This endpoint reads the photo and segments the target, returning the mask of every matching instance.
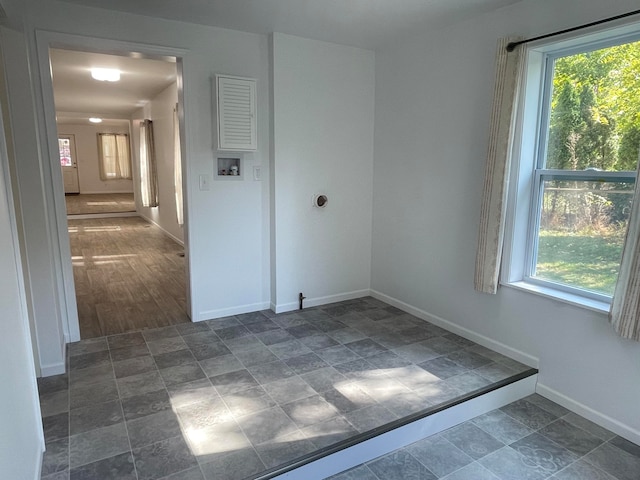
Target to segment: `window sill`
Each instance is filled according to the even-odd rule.
[[[560,302],[565,303],[592,311],[604,314],[608,314],[610,310],[610,304],[608,303],[583,297],[551,288],[543,286],[536,285],[522,281],[504,283],[503,286],[512,288],[555,300]]]

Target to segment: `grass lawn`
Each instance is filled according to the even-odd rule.
[[[597,236],[587,235],[581,235],[555,231],[540,231],[536,277],[543,279],[590,290],[609,295],[613,293],[618,272],[624,238],[622,235]]]

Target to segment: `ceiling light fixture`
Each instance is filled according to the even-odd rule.
[[[103,120],[100,118],[96,117],[92,117],[88,119],[92,123],[102,123]]]
[[[116,69],[99,68],[91,69],[91,75],[95,80],[104,81],[115,82],[120,80],[120,71]]]

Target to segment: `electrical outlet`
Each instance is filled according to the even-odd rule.
[[[199,177],[199,188],[201,191],[205,191],[210,189],[210,178],[208,174],[200,174]]]
[[[254,166],[253,169],[253,175],[254,181],[261,181],[261,166]]]

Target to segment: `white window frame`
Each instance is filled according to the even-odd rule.
[[[513,206],[507,213],[501,279],[501,285],[526,291],[599,312],[609,312],[611,297],[530,277],[536,239],[534,234],[537,229],[541,175],[555,173],[550,170],[542,171],[537,167],[546,154],[542,149],[546,146],[550,85],[554,75],[547,75],[555,58],[572,55],[640,40],[640,23],[635,22],[602,29],[586,34],[561,37],[521,46],[526,49],[524,73],[519,90],[518,113],[514,137],[509,187],[509,205]],[[628,180],[629,175],[618,172],[578,172],[570,172],[572,176],[588,180],[605,176],[613,178],[623,177]]]

